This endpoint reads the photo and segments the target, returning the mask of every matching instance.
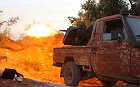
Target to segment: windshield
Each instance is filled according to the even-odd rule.
[[[140,18],[126,17],[126,19],[130,28],[131,29],[133,34],[134,34],[135,37],[140,37]]]

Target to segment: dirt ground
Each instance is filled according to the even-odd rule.
[[[61,85],[54,84],[47,82],[42,82],[29,79],[23,79],[23,81],[21,82],[15,81],[10,79],[8,80],[4,79],[0,79],[0,87],[64,87]]]
[[[65,86],[63,79],[64,78],[60,78],[60,68],[58,67],[52,66],[53,62],[53,48],[56,47],[60,46],[64,46],[62,42],[63,36],[64,38],[63,34],[56,34],[58,35],[48,37],[40,38],[30,37],[26,37],[21,40],[15,41],[12,40],[7,37],[0,35],[0,56],[5,56],[7,57],[7,61],[3,59],[3,60],[0,61],[0,70],[2,70],[2,71],[6,68],[10,68],[15,69],[20,73],[24,75],[25,78],[31,78],[29,79],[24,79],[23,82],[20,83],[16,81],[10,80],[6,80],[0,79],[0,87],[61,87]],[[78,86],[79,87],[88,87],[99,86],[103,86],[101,82],[96,78],[93,78],[85,81],[81,81]],[[119,81],[115,87],[136,87],[138,86],[127,85],[127,84]],[[34,80],[31,80],[32,79]]]
[[[0,77],[0,87],[67,87],[63,84],[56,84],[48,82],[43,82],[30,79],[24,78],[22,82],[15,81],[10,79],[9,80],[5,79],[1,79]],[[94,78],[94,81],[92,78],[92,81],[85,81],[79,82],[81,83],[77,86],[80,87],[103,87],[103,85],[97,84],[98,80],[97,82]],[[125,84],[120,82],[120,83],[112,87],[138,87],[140,86]]]

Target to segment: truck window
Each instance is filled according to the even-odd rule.
[[[126,19],[128,23],[128,24],[130,27],[135,36],[138,37],[140,36],[140,28],[139,30],[140,24],[140,18],[126,17]]]
[[[117,40],[119,39],[124,40],[128,38],[128,37],[126,33],[126,31],[123,25],[123,23],[121,19],[116,19],[118,20],[114,20],[105,22],[104,26],[103,35],[103,39],[102,40],[104,41]]]

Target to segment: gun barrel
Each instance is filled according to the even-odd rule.
[[[68,30],[58,30],[62,32],[66,32]]]

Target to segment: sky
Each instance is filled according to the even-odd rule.
[[[25,25],[32,24],[34,20],[35,21],[40,22],[40,23],[45,25],[47,24],[51,26],[53,28],[57,30],[63,30],[68,28],[68,27],[72,25],[69,23],[68,16],[72,16],[77,17],[77,14],[81,7],[81,4],[85,2],[87,0],[0,0],[0,10],[3,10],[3,14],[0,15],[0,20],[6,20],[12,17],[16,17],[18,16],[20,20],[18,22],[15,26],[13,26],[12,30],[11,30],[14,35],[15,38],[19,38],[19,34],[25,33]]]

